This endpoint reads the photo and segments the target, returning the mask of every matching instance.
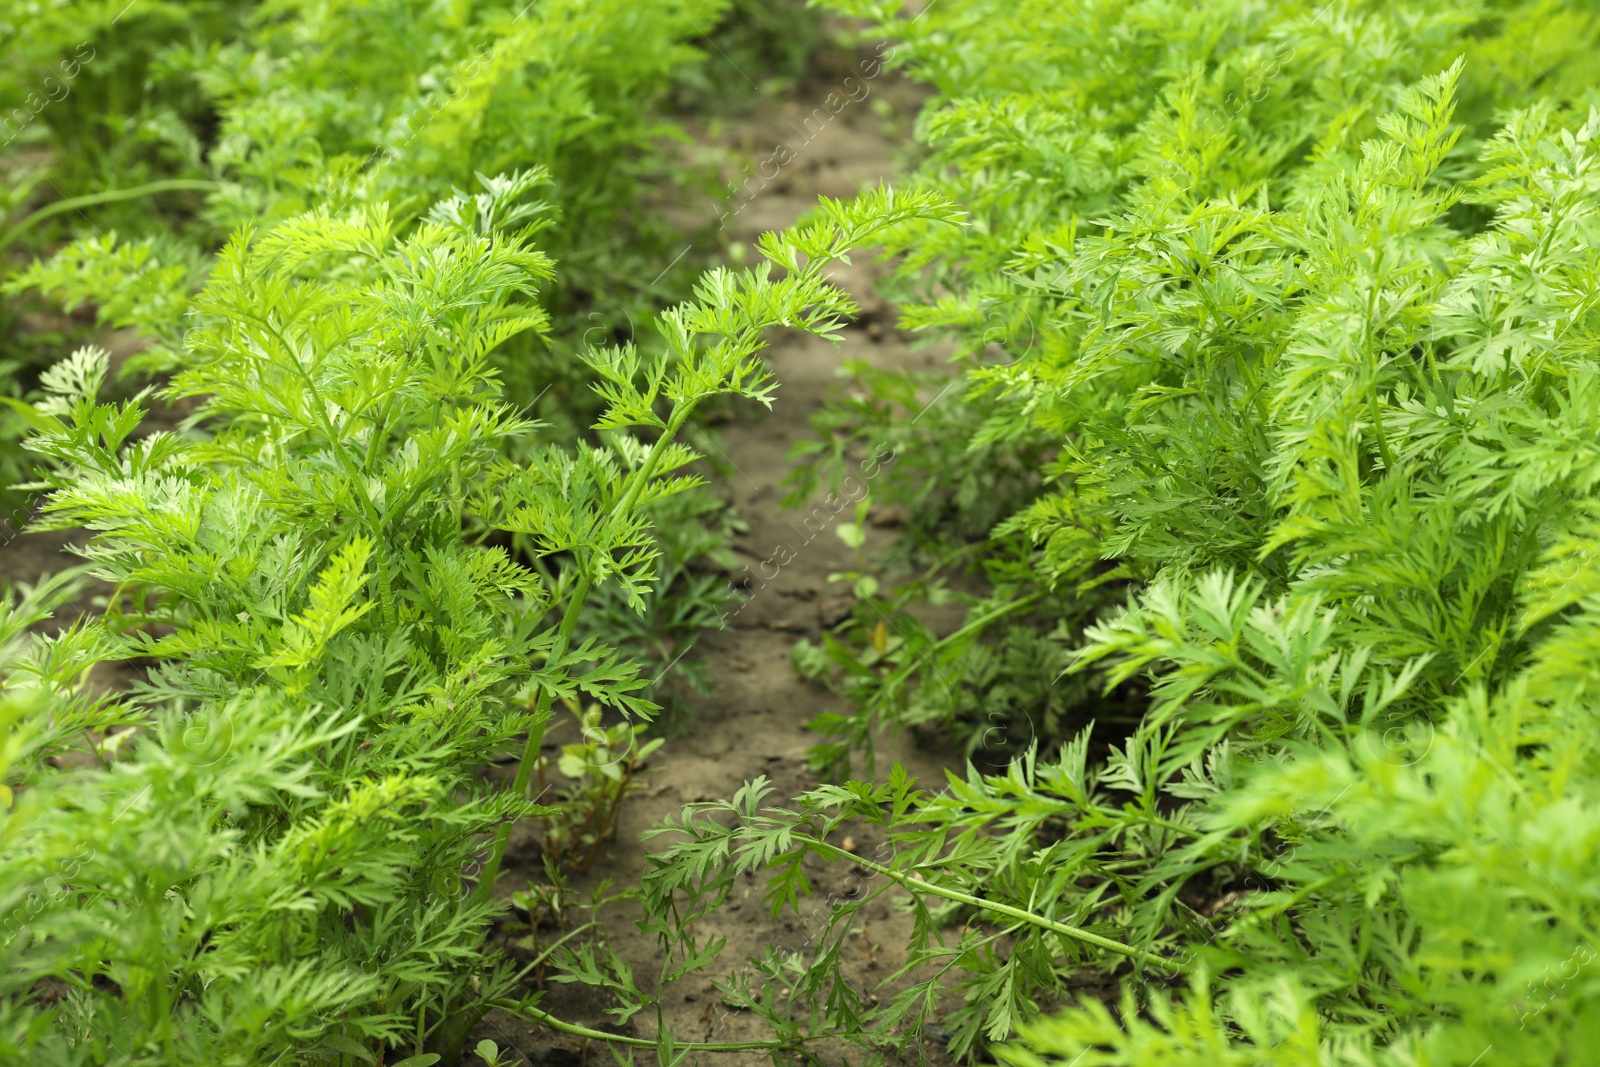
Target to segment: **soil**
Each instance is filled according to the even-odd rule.
[[[774,784],[774,804],[820,784],[806,766],[807,749],[818,739],[804,725],[820,712],[844,710],[842,699],[797,677],[789,659],[794,642],[842,619],[853,601],[848,584],[829,582],[829,575],[856,568],[854,552],[834,533],[838,523],[853,521],[852,507],[833,515],[820,497],[801,509],[782,508],[790,445],[810,435],[808,420],[839,385],[838,371],[848,358],[886,368],[938,368],[947,356],[938,348],[912,347],[874,287],[888,268],[867,255],[836,271],[834,280],[853,295],[863,310],[838,345],[799,334],[775,338],[767,357],[782,387],[770,413],[751,403],[737,407],[718,430],[723,461],[733,470],[724,489],[749,529],[735,545],[754,594],[727,629],[704,634],[693,653],[707,664],[713,692],[696,700],[688,729],[650,758],[643,788],[625,803],[616,835],[589,872],[568,884],[578,899],[607,881],[617,886],[635,885],[646,864],[639,833],[695,801],[729,797],[743,784],[762,775]],[[722,130],[720,140],[754,170],[784,144],[795,157],[772,181],[747,185],[751,196],[726,222],[731,240],[749,245],[763,232],[788,226],[816,204],[817,196],[848,197],[896,174],[894,146],[921,101],[915,88],[884,73],[864,100],[853,102],[821,128],[813,116],[846,70],[872,50],[825,57],[809,81]],[[702,926],[728,941],[709,977],[726,978],[771,944],[807,958],[811,930],[823,928],[829,892],[854,893],[862,877],[843,864],[807,863],[816,896],[774,923],[761,899],[762,882],[747,882],[743,897]],[[891,892],[868,906],[844,973],[864,994],[886,996],[903,983],[878,987],[904,963],[911,919]],[[703,974],[677,984],[663,999],[662,1020],[680,1040],[735,1042],[771,1038],[760,1020],[727,1007]],[[485,1018],[467,1043],[493,1039],[511,1062],[558,1065],[606,1062],[608,1052],[497,1010]],[[601,1011],[609,1004],[582,987],[547,983],[541,1009],[570,1022],[653,1040],[658,1024],[648,1009],[619,1031]],[[611,945],[631,964],[641,989],[652,989],[661,964],[656,939],[637,932],[638,905],[626,900],[598,911]],[[940,788],[946,767],[962,765],[959,753],[932,751],[890,736],[878,747],[879,774],[898,760],[925,787]],[[504,895],[545,883],[532,828],[517,835],[497,892]],[[770,1063],[766,1052],[742,1052],[712,1057],[730,1067]],[[951,1062],[934,1036],[922,1051],[931,1065]],[[856,846],[869,854],[881,838],[855,829]],[[893,532],[873,527],[868,530],[868,555]],[[815,1048],[820,1062],[843,1063],[843,1049]],[[542,945],[560,934],[544,930]]]

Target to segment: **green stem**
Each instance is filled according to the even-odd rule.
[[[1382,282],[1376,279],[1369,292],[1365,329],[1365,350],[1368,360],[1371,377],[1371,388],[1368,395],[1369,411],[1386,474],[1394,469],[1394,458],[1391,452],[1382,418],[1378,395],[1380,381],[1379,354],[1376,349],[1374,325]]]
[[[535,699],[533,723],[530,727],[512,787],[514,794],[525,798],[545,732],[545,725],[554,694],[553,689],[541,688]],[[509,819],[496,829],[489,860],[480,875],[480,879],[472,894],[471,903],[475,905],[487,901],[497,877],[513,825]],[[564,655],[582,606],[588,594],[590,583],[586,575],[580,578],[569,601],[551,648],[550,660],[557,660]]]
[[[678,406],[642,464],[631,476],[622,496],[611,512],[613,517],[626,514],[634,508],[645,487],[652,478],[661,458],[696,406],[691,400]],[[536,698],[535,719],[522,753],[512,788],[516,795],[526,796],[544,734],[544,721],[554,697],[553,689],[542,688]],[[569,599],[551,649],[550,659],[555,662],[565,654],[591,587],[590,568],[582,561],[579,577]],[[480,904],[487,900],[501,865],[512,827],[508,820],[497,828],[489,859],[472,894],[472,903]]]
[[[941,650],[977,630],[981,630],[995,620],[1013,612],[1032,605],[1043,597],[1043,593],[1033,593],[1000,606],[977,618],[969,621],[957,630],[935,644],[934,649]]]
[[[924,665],[938,671],[934,664],[934,656],[973,633],[981,630],[999,618],[1033,604],[1044,597],[1042,593],[1034,593],[1005,604],[969,621],[957,630],[934,643],[924,652],[917,653],[918,658],[907,663],[885,678],[883,684],[884,688],[905,683]],[[866,768],[868,775],[875,774],[876,756],[869,710],[858,734],[862,743]]]
[[[975,632],[980,631],[999,618],[1031,605],[1044,597],[1042,593],[1034,593],[1005,604],[969,621],[957,630],[935,642],[920,658],[898,669],[890,680],[896,682],[906,681],[920,666],[932,664],[932,655],[942,651]]]
[[[557,949],[567,941],[581,933],[600,925],[599,921],[592,921],[581,925],[569,931],[548,946],[532,961],[528,964],[516,975],[515,980],[519,981],[539,966]]]
[[[1369,413],[1373,423],[1374,431],[1385,467],[1386,473],[1394,469],[1394,458],[1388,442],[1377,394],[1377,384],[1375,375],[1373,387],[1368,397],[1369,405]]]
[[[915,893],[926,893],[972,906],[1045,929],[1153,966],[1187,973],[1188,967],[1179,960],[1162,956],[1008,905],[992,901],[933,883],[921,881],[822,841],[810,838],[805,844],[812,849],[849,862],[893,880],[909,891]]]
[[[635,774],[636,765],[631,760],[621,780],[616,786],[605,816],[600,825],[593,835],[593,841],[579,873],[590,870],[603,843],[610,838],[623,800]],[[590,820],[598,809],[591,810]]]
[[[1012,906],[983,899],[957,890],[918,880],[813,838],[806,843],[813,849],[885,876],[913,893],[927,893],[972,906],[1030,924],[1160,968],[1187,973],[1189,968],[1179,960],[1160,956]],[[491,1005],[520,1014],[559,1032],[614,1044],[643,1048],[657,1048],[656,1041],[613,1034],[566,1022],[524,1003],[506,1000],[494,1000]],[[794,1047],[795,1041],[760,1041],[739,1043],[675,1042],[674,1048],[699,1052],[726,1052],[785,1049]],[[811,1035],[798,1040],[809,1040],[832,1035]]]
[[[220,187],[218,182],[189,179],[173,179],[154,182],[126,189],[108,191],[60,200],[39,209],[0,234],[0,253],[9,247],[16,238],[40,222],[57,214],[103,204],[123,201],[163,192],[184,191],[209,191]]]
[[[609,1043],[641,1048],[655,1049],[659,1047],[657,1041],[609,1033],[560,1020],[530,1005],[504,999],[491,1001],[491,1005],[526,1017],[559,1032]],[[800,1042],[836,1036],[831,1033],[805,1036],[791,1041],[762,1041],[730,1043],[673,1041],[673,1049],[701,1052],[728,1052],[784,1049],[793,1047]]]

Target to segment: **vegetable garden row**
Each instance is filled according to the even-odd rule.
[[[1581,1064],[1600,1038],[1600,357],[1600,9],[1549,0],[1083,0],[824,0],[826,12],[771,0],[191,0],[12,0],[0,5],[0,255],[6,542],[57,534],[72,546],[47,577],[14,571],[0,620],[0,1062],[35,1065],[520,1063],[481,1035],[495,1012],[631,1063],[997,1061],[1014,1067]],[[768,575],[734,566],[719,423],[784,397],[767,345],[862,322],[839,269],[878,256],[899,327],[952,352],[951,366],[918,372],[841,359],[842,386],[792,451],[789,503],[823,509],[858,562],[834,577],[848,607],[791,652],[820,709],[785,709],[811,729],[812,789],[792,796],[761,777],[627,839],[612,839],[648,760],[678,745],[716,681],[694,657],[697,638],[732,626]],[[695,139],[786,93],[819,127],[891,79],[921,86],[898,181],[830,200],[748,249],[718,228],[800,165],[786,142],[728,175]],[[643,877],[595,889],[660,950],[643,974],[603,923],[551,905],[606,849],[644,851]],[[822,917],[803,949],[732,958],[721,925],[753,887],[772,915]],[[846,969],[870,906],[907,910],[909,942],[873,987]],[[747,1020],[739,1040],[673,1031],[668,1008],[701,995]],[[908,734],[951,753],[948,779],[914,781],[881,747]],[[542,872],[506,877],[516,828],[533,826]],[[553,989],[588,988],[608,1021],[562,1017]],[[519,916],[538,948],[531,960],[501,950]],[[818,885],[821,869],[852,872],[848,893]],[[807,81],[823,55],[845,74]]]

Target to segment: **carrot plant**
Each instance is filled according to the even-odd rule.
[[[475,176],[538,164],[551,173],[551,226],[542,243],[564,269],[547,299],[558,317],[597,337],[596,325],[622,327],[629,309],[641,320],[653,312],[647,282],[678,249],[653,212],[638,210],[652,183],[671,186],[682,171],[657,145],[682,136],[656,107],[679,71],[706,59],[690,42],[721,19],[726,0],[494,3],[463,10],[399,0],[376,4],[320,0],[258,9],[250,37],[212,53],[188,57],[222,109],[215,163],[231,184],[212,203],[223,224],[303,210],[334,197],[380,197],[409,212]],[[538,377],[542,388],[585,342],[573,337],[553,361],[507,375],[514,385]]]
[[[1146,581],[1165,565],[1241,564],[1256,549],[1276,501],[1256,487],[1264,445],[1246,436],[1260,423],[1189,392],[1156,402],[1137,390],[1192,389],[1186,364],[1113,351],[1129,336],[1157,347],[1212,341],[1210,319],[1169,342],[1162,304],[1140,309],[1140,331],[1101,318],[1148,280],[1119,249],[1193,224],[1220,227],[1210,202],[1295,210],[1314,177],[1359,163],[1359,148],[1417,77],[1467,59],[1453,114],[1460,134],[1435,181],[1460,182],[1506,109],[1543,98],[1562,105],[1582,101],[1595,66],[1595,24],[1585,9],[1516,2],[1469,10],[1436,3],[1241,6],[1087,5],[941,3],[924,16],[897,18],[898,2],[841,2],[833,8],[876,19],[876,29],[898,38],[892,60],[941,94],[917,123],[927,160],[921,178],[971,209],[979,224],[959,232],[907,231],[895,292],[905,303],[903,326],[940,333],[958,343],[958,379],[863,372],[844,399],[817,420],[821,438],[802,447],[804,484],[837,475],[840,449],[892,445],[903,459],[873,483],[874,499],[901,512],[906,534],[896,552],[935,590],[949,572],[974,571],[993,591],[983,596],[954,583],[974,619],[993,614],[1002,624],[931,670],[918,650],[935,639],[897,608],[927,588],[881,599],[916,681],[895,706],[875,703],[873,721],[931,721],[972,744],[994,730],[994,702],[1015,708],[1012,744],[1031,736],[1023,717],[1069,725],[1070,714],[1028,676],[1048,658],[1041,652],[1011,666],[993,664],[1007,644],[1052,641],[1069,653],[1089,624],[1120,600],[1119,582]],[[1172,419],[1167,434],[1189,434],[1182,464],[1140,456],[1145,414],[1192,406],[1199,420]],[[1113,529],[1098,496],[1067,508],[1048,483],[1062,484],[1062,440],[1072,440],[1075,495],[1119,493],[1129,501]],[[1104,700],[1088,690],[1070,696],[1081,720],[1123,718],[1135,686]],[[1208,249],[1179,243],[1164,248],[1185,292]],[[1447,220],[1464,235],[1480,231],[1492,217],[1486,205],[1457,202]],[[1037,569],[1030,507],[1043,496],[1057,501]],[[1035,386],[1045,368],[1063,367],[1086,338],[1097,354],[1078,374]],[[857,748],[870,724],[857,721],[827,726]],[[1032,595],[1049,604],[1045,611],[1003,611]],[[1243,327],[1215,345],[1257,343]],[[1218,228],[1219,249],[1247,236]],[[1227,435],[1231,448],[1206,447],[1212,433]],[[868,632],[881,617],[870,607],[861,613]],[[1037,734],[1047,744],[1061,736],[1054,726]],[[819,753],[836,766],[843,748]],[[1102,252],[1102,234],[1122,235]]]
[[[316,211],[259,235],[244,229],[227,246],[197,304],[170,396],[201,398],[188,433],[137,434],[144,400],[99,403],[105,353],[86,348],[47,373],[32,448],[48,459],[46,525],[99,531],[87,553],[92,574],[117,586],[108,615],[55,640],[73,652],[22,727],[35,747],[77,747],[69,728],[92,725],[102,772],[56,773],[34,760],[12,765],[18,801],[6,820],[10,909],[74,847],[89,850],[46,906],[7,936],[7,1038],[15,1055],[97,1062],[149,1054],[174,1062],[259,1062],[287,1049],[334,1057],[351,1047],[424,1046],[485,989],[505,988],[509,975],[484,965],[480,943],[493,906],[465,893],[461,877],[482,833],[540,810],[521,797],[484,791],[474,773],[536,720],[518,698],[549,594],[528,570],[465,531],[502,438],[526,431],[526,421],[500,402],[486,354],[505,337],[544,321],[524,300],[551,271],[526,238],[528,174],[441,203],[409,238],[399,239],[381,207],[338,217]],[[95,659],[151,658],[146,680],[123,698],[94,700],[89,723],[61,711],[90,698],[76,678]]]
[[[562,267],[532,298],[550,315],[550,328],[507,338],[492,355],[506,393],[538,423],[531,434],[502,439],[508,449],[583,436],[598,409],[580,349],[629,336],[670,300],[687,295],[698,257],[681,257],[683,239],[660,220],[662,202],[700,187],[698,172],[680,162],[683,133],[665,116],[666,97],[713,48],[699,38],[726,18],[752,47],[780,30],[721,0],[445,5],[400,0],[188,7],[168,4],[111,5],[72,0],[0,33],[18,61],[0,89],[23,94],[33,78],[55,77],[28,134],[1,163],[16,163],[13,211],[0,227],[0,251],[15,255],[15,271],[0,266],[0,288],[15,298],[0,315],[40,309],[42,296],[135,336],[117,370],[169,373],[179,365],[194,297],[222,237],[241,223],[266,228],[315,208],[340,214],[357,205],[383,204],[398,236],[423,223],[428,205],[485,175],[521,168],[543,175],[540,244]],[[603,632],[693,680],[695,661],[682,656],[723,607],[720,587],[688,569],[705,552],[726,551],[726,520],[712,537],[691,532],[718,503],[704,492],[676,500],[659,530],[671,562],[657,575],[646,623],[607,589],[584,634]],[[27,350],[0,364],[0,383],[18,400],[36,389],[42,352],[56,357],[89,328],[68,322],[61,331],[9,330]],[[26,475],[26,458],[12,445],[24,423],[10,407],[0,410],[0,479],[8,487]],[[75,138],[91,129],[105,145],[99,155],[78,151]],[[91,58],[72,60],[73,32],[87,34]],[[141,146],[149,165],[140,170],[117,163]],[[42,246],[55,254],[29,264],[25,257]],[[637,343],[657,344],[653,330],[640,329]],[[155,133],[188,147],[175,155]],[[510,549],[523,552],[526,539],[514,533]]]
[[[629,335],[661,307],[684,296],[703,259],[679,256],[684,238],[661,220],[664,205],[717,192],[668,110],[732,98],[743,68],[796,78],[819,41],[815,14],[797,6],[711,0],[432,4],[401,0],[277,4],[90,0],[54,0],[0,10],[0,288],[11,299],[0,305],[0,391],[19,399],[34,390],[42,366],[92,333],[87,323],[53,316],[51,304],[92,313],[100,324],[134,331],[142,345],[119,369],[170,370],[189,301],[220,241],[239,223],[283,220],[312,207],[387,200],[396,218],[413,224],[429,204],[485,174],[543,166],[552,176],[544,248],[564,266],[540,298],[555,319],[549,335],[508,345],[496,356],[511,394],[553,423],[551,435],[581,434],[594,409],[577,350]],[[0,408],[0,482],[7,488],[25,474],[21,420]]]
[[[895,57],[942,92],[918,125],[929,155],[924,180],[973,212],[974,226],[897,231],[905,325],[943,331],[961,345],[960,379],[943,398],[913,381],[887,379],[829,415],[820,454],[888,443],[952,473],[936,493],[875,482],[874,498],[923,511],[921,556],[971,566],[989,585],[957,632],[939,635],[893,613],[905,601],[875,594],[844,632],[801,664],[840,667],[857,710],[816,724],[838,740],[821,758],[836,768],[880,726],[940,720],[962,740],[986,731],[984,690],[1073,700],[1033,719],[1037,745],[998,773],[952,774],[940,793],[916,797],[902,779],[825,788],[777,809],[760,786],[666,825],[691,837],[662,855],[646,899],[665,931],[712,914],[723,862],[768,870],[775,909],[813,891],[794,858],[805,851],[846,866],[832,812],[884,824],[891,860],[855,866],[918,900],[917,997],[878,1005],[843,988],[836,940],[824,938],[786,970],[768,966],[728,996],[764,1004],[779,980],[806,996],[773,1016],[774,1027],[825,1018],[879,1053],[900,1048],[944,996],[952,1051],[1017,1064],[1549,1063],[1580,1059],[1596,1041],[1595,914],[1595,580],[1594,352],[1596,24],[1587,10],[1543,4],[1020,5],[954,0],[902,18],[899,3],[833,3],[904,39]],[[961,529],[940,517],[966,478],[1015,508]],[[1086,962],[1120,981],[1111,1003],[1071,990]],[[1056,657],[1008,659],[1018,629],[1048,636]],[[832,895],[822,912],[843,925],[855,904]],[[942,920],[963,925],[945,946],[928,939]],[[1044,451],[1036,467],[993,460]]]
[[[15,635],[48,590],[18,604],[9,619],[0,907],[6,916],[0,1049],[29,1062],[261,1063],[291,1052],[323,1062],[449,1056],[489,1001],[512,994],[516,975],[485,952],[485,928],[501,907],[493,887],[512,822],[553,812],[528,801],[526,788],[554,700],[581,698],[641,720],[652,714],[635,665],[593,637],[573,641],[590,589],[618,586],[636,606],[651,583],[656,553],[645,508],[697,484],[685,468],[698,457],[676,437],[698,402],[729,393],[767,400],[776,384],[760,362],[761,332],[777,325],[827,334],[853,306],[821,276],[825,266],[880,229],[941,210],[931,198],[883,195],[761,244],[785,276],[770,268],[707,275],[695,301],[665,312],[660,357],[626,346],[588,352],[606,406],[598,445],[528,445],[526,461],[507,460],[506,442],[532,433],[531,422],[504,401],[490,358],[497,344],[548,323],[534,299],[552,266],[531,243],[540,175],[519,172],[437,203],[403,236],[383,205],[299,215],[261,232],[238,230],[196,300],[167,396],[194,404],[184,432],[139,433],[146,397],[102,403],[105,353],[84,348],[46,374],[30,447],[45,459],[46,526],[89,529],[86,572],[115,586],[106,615],[28,642]],[[112,696],[84,683],[93,663],[131,658],[150,663],[132,691]],[[514,530],[532,539],[555,569],[547,580],[494,543]],[[512,789],[487,789],[478,772],[514,747],[523,753]],[[44,756],[85,751],[94,767],[56,770]]]

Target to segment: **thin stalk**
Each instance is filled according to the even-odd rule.
[[[926,651],[916,653],[919,658],[900,667],[884,679],[884,688],[905,683],[923,664],[938,673],[934,661],[935,655],[975,632],[980,631],[999,618],[1031,605],[1044,597],[1042,593],[1034,593],[1005,604],[971,620],[954,632],[932,644]],[[864,731],[865,751],[864,756],[868,775],[875,773],[875,750],[873,746],[869,715]]]
[[[103,204],[123,201],[163,192],[180,191],[208,191],[218,188],[218,182],[188,179],[174,179],[149,183],[127,189],[108,191],[60,200],[39,209],[0,234],[0,253],[11,246],[16,238],[40,222],[57,214]]]
[[[923,663],[932,666],[932,654],[942,651],[975,632],[980,631],[999,618],[1031,605],[1044,597],[1042,593],[1034,593],[1005,604],[971,620],[955,631],[933,643],[925,653],[919,653],[922,659],[907,664],[888,677],[894,682],[906,681]]]
[[[920,882],[892,869],[854,855],[825,842],[813,840],[807,843],[815,849],[889,878],[913,893],[925,892],[1036,926],[1157,967],[1187,973],[1189,968],[1180,960],[1160,956],[1024,910],[930,883]],[[495,1000],[491,1005],[520,1014],[559,1032],[614,1044],[643,1048],[656,1048],[658,1042],[608,1033],[566,1022],[522,1002]],[[734,1043],[674,1042],[674,1048],[699,1052],[727,1052],[786,1049],[794,1047],[796,1041],[760,1041]],[[832,1035],[811,1035],[799,1041],[809,1040]]]
[[[923,882],[819,840],[812,839],[806,844],[813,849],[854,864],[895,881],[910,892],[931,894],[1033,925],[1153,966],[1187,973],[1188,967],[1181,961],[1136,948],[1077,927],[1046,918],[1016,907],[988,900],[929,882]]]
[[[1369,413],[1372,420],[1377,441],[1386,472],[1394,469],[1394,458],[1391,451],[1382,417],[1377,394],[1376,376],[1373,387],[1368,396]]]
[[[580,870],[587,873],[597,858],[600,847],[610,837],[623,800],[634,776],[636,764],[630,761],[628,768],[613,793],[608,810],[599,827],[594,831],[592,844]],[[591,811],[590,820],[598,810],[598,806]],[[586,821],[586,830],[590,827]]]
[[[536,1008],[518,1001],[502,1000],[490,1001],[491,1005],[523,1016],[562,1033],[632,1047],[654,1049],[659,1048],[658,1041],[609,1033],[566,1022]],[[837,1036],[833,1034],[805,1035],[791,1041],[760,1041],[727,1043],[674,1041],[673,1049],[700,1052],[728,1052],[787,1049],[807,1040],[816,1040]]]
[[[526,797],[545,731],[545,724],[554,695],[550,688],[542,688],[535,699],[535,717],[520,757],[512,788],[515,795]],[[551,648],[550,659],[557,660],[564,655],[589,590],[590,583],[587,575],[580,577],[569,601]],[[512,828],[512,822],[508,820],[497,828],[489,859],[472,894],[471,903],[475,905],[487,901],[498,873]]]
[[[518,973],[514,981],[519,981],[536,968],[543,964],[549,955],[570,939],[590,929],[600,926],[599,921],[592,921],[581,925],[569,931],[548,946]]]
[[[977,630],[981,630],[992,622],[1010,613],[1032,605],[1043,597],[1043,593],[1033,593],[1000,606],[981,616],[968,622],[946,637],[941,639],[932,647],[936,650],[941,650]]]
[[[662,456],[695,407],[695,402],[685,402],[675,409],[666,427],[638,469],[633,472],[621,498],[612,510],[612,516],[623,515],[632,510],[659,465]],[[553,690],[543,687],[535,699],[535,724],[530,730],[512,787],[516,794],[525,798],[544,735],[543,723],[554,697]],[[555,661],[564,655],[575,630],[591,586],[588,566],[584,565],[569,600],[553,643],[550,658]],[[472,903],[477,904],[487,900],[499,870],[512,827],[508,820],[497,828],[489,859],[472,894]]]
[[[1365,338],[1365,350],[1372,380],[1368,398],[1369,413],[1386,473],[1394,468],[1394,460],[1387,438],[1377,394],[1380,382],[1379,367],[1379,355],[1376,349],[1375,323],[1376,311],[1382,284],[1376,279],[1369,292],[1364,334]]]

